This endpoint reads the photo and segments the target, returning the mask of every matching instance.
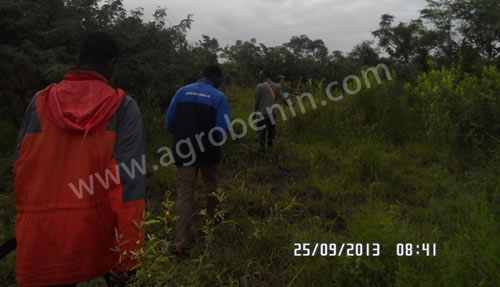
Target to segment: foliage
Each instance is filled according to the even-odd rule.
[[[455,67],[449,70],[444,68],[421,75],[415,85],[408,84],[406,89],[413,94],[418,102],[417,109],[427,134],[436,140],[449,143],[458,143],[462,148],[472,150],[476,153],[496,146],[499,141],[500,130],[498,110],[500,106],[500,99],[496,93],[500,87],[500,74],[495,67],[485,67],[479,76],[461,73],[460,68]]]
[[[394,16],[384,15],[375,36],[379,47],[374,47],[372,41],[364,41],[347,53],[328,50],[321,39],[311,39],[306,35],[294,36],[284,45],[270,47],[251,39],[221,48],[217,39],[205,35],[196,43],[188,43],[186,36],[194,20],[191,14],[177,25],[170,25],[166,8],[158,8],[151,21],[144,21],[141,8],[126,12],[120,0],[51,0],[43,1],[10,0],[0,2],[0,76],[2,108],[0,117],[2,157],[0,168],[0,197],[1,243],[14,235],[15,205],[12,170],[15,133],[26,106],[35,92],[51,82],[57,82],[74,64],[79,42],[89,31],[102,30],[112,33],[119,43],[121,54],[112,84],[129,92],[140,104],[148,141],[147,212],[141,226],[146,228],[145,248],[135,254],[140,261],[132,286],[351,286],[497,286],[500,281],[499,191],[500,153],[499,99],[500,73],[494,65],[498,63],[498,1],[488,0],[466,1],[444,0],[429,1],[420,18],[406,23],[394,23]],[[171,251],[176,220],[174,210],[175,168],[171,166],[154,170],[160,158],[158,148],[170,145],[171,138],[164,129],[165,110],[176,89],[197,79],[203,66],[221,60],[226,80],[221,88],[228,98],[233,118],[247,119],[252,110],[254,89],[260,69],[269,68],[286,93],[311,93],[317,107],[305,100],[304,111],[293,118],[287,109],[287,121],[279,121],[274,151],[264,155],[257,153],[256,132],[224,146],[225,156],[220,166],[221,188],[215,195],[195,194],[195,210],[203,210],[207,196],[217,196],[222,203],[217,213],[220,224],[207,220],[203,211],[194,217],[193,228],[198,243],[188,258],[176,258]],[[381,256],[341,257],[294,257],[294,243],[380,243]],[[344,99],[337,102],[327,101],[326,88],[331,81],[342,83],[347,75],[357,75],[361,80],[361,92],[348,96],[341,87],[331,92]],[[396,244],[405,243],[437,243],[437,256],[396,256]],[[4,285],[15,285],[15,252],[0,261]],[[382,62],[392,68],[392,79],[378,83],[373,75],[363,77],[363,71]],[[95,280],[82,286],[100,286],[103,280]],[[354,82],[346,86],[355,91]]]

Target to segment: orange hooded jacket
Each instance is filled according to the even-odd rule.
[[[126,272],[137,264],[132,257],[132,252],[143,247],[144,230],[139,230],[135,223],[141,222],[144,209],[145,181],[145,142],[140,112],[135,101],[121,90],[112,89],[105,78],[98,73],[86,71],[74,71],[66,75],[61,83],[51,85],[37,94],[28,108],[18,138],[18,146],[14,168],[17,213],[16,226],[17,247],[16,264],[17,280],[20,286],[47,286],[69,284],[87,281],[105,274],[114,267]],[[115,230],[118,235],[120,244],[116,241]]]

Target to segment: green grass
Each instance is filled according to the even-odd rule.
[[[394,93],[404,93],[403,88],[390,83],[360,95],[299,116],[279,125],[277,141],[273,151],[263,156],[257,152],[256,135],[252,131],[246,138],[224,145],[224,158],[220,166],[222,192],[227,196],[220,211],[226,220],[217,227],[203,221],[202,215],[195,216],[193,226],[198,242],[189,259],[178,259],[170,253],[175,223],[172,204],[175,199],[175,168],[171,167],[153,171],[151,167],[158,162],[157,148],[170,144],[170,139],[163,127],[164,114],[157,111],[144,110],[148,139],[148,199],[149,219],[156,219],[146,226],[151,237],[146,245],[143,268],[137,277],[137,286],[463,286],[497,286],[500,281],[499,181],[500,161],[497,153],[485,161],[468,161],[452,147],[434,143],[419,126],[406,94],[394,99]],[[380,257],[294,257],[294,242],[326,243],[380,243]],[[233,118],[247,119],[252,107],[253,89],[226,87]],[[398,257],[395,250],[398,243],[437,243],[437,256]],[[12,233],[14,214],[12,188],[0,194],[2,229],[1,239]],[[0,262],[6,283],[13,284],[14,253]],[[195,198],[195,207],[198,212],[203,209],[206,195],[198,191]],[[10,176],[1,177],[6,185],[12,185]],[[94,281],[85,285],[97,286],[103,282]]]

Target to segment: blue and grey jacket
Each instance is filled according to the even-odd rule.
[[[211,82],[205,79],[202,79],[197,82],[179,89],[172,100],[167,112],[166,123],[166,127],[173,135],[173,154],[176,166],[193,166],[207,164],[215,164],[219,162],[221,158],[221,152],[220,147],[227,138],[227,132],[231,121],[228,103],[224,94],[215,88]]]

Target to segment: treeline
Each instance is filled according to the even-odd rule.
[[[197,43],[191,44],[185,38],[194,20],[191,14],[174,26],[168,24],[166,8],[157,8],[151,21],[145,21],[142,7],[126,12],[121,0],[49,0],[39,1],[17,0],[5,0],[0,3],[0,76],[2,108],[2,118],[18,126],[26,106],[36,91],[52,82],[58,82],[66,72],[75,66],[79,43],[86,33],[97,30],[111,32],[119,42],[121,53],[113,84],[126,90],[135,96],[141,105],[164,108],[177,88],[199,77],[199,72],[204,65],[221,61],[225,72],[226,82],[238,85],[254,85],[259,70],[265,67],[271,68],[275,74],[284,77],[287,81],[296,82],[301,77],[317,80],[338,80],[350,74],[359,73],[361,67],[385,63],[399,72],[399,79],[414,81],[419,73],[438,68],[459,66],[464,72],[479,73],[484,65],[500,65],[500,3],[496,0],[429,0],[426,9],[422,10],[420,18],[406,23],[396,23],[393,15],[382,15],[378,30],[373,31],[374,40],[363,42],[355,46],[351,52],[329,51],[322,40],[314,40],[305,35],[295,36],[281,46],[269,47],[253,39],[246,41],[237,41],[233,45],[221,47],[217,40],[205,35]]]

